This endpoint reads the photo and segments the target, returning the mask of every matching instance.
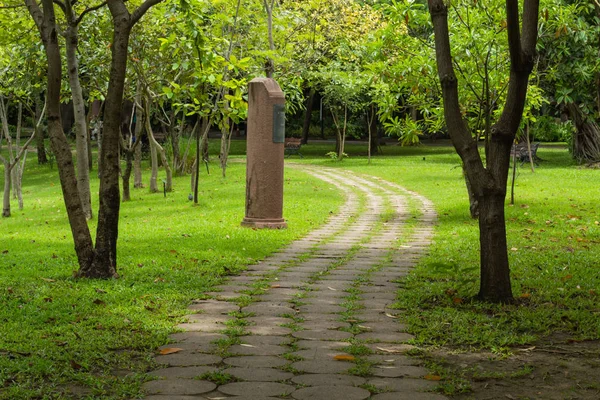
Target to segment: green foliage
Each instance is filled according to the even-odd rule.
[[[397,116],[389,118],[384,124],[387,133],[391,136],[398,136],[400,143],[404,146],[409,146],[419,144],[420,140],[419,138],[422,134],[421,124],[417,121],[413,120],[408,114],[404,119],[400,120]]]
[[[548,142],[570,142],[573,132],[573,125],[570,121],[562,122],[553,117],[547,116],[540,116],[531,127],[531,130],[534,140]]]

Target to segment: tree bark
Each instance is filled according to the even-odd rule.
[[[462,161],[473,192],[479,203],[480,255],[481,280],[478,298],[493,302],[509,302],[513,301],[506,244],[504,206],[511,147],[520,123],[525,103],[529,75],[532,71],[537,37],[537,28],[539,0],[525,0],[522,15],[522,29],[519,24],[519,6],[517,0],[506,0],[506,17],[511,71],[506,102],[499,120],[490,129],[489,153],[484,166],[475,141],[462,115],[458,97],[458,86],[451,55],[448,24],[448,7],[443,0],[427,0],[434,28],[437,67],[442,89],[445,119],[452,142]]]
[[[310,128],[312,117],[313,106],[315,94],[315,90],[311,87],[309,95],[306,101],[304,120],[302,134],[302,139],[301,144],[306,144],[308,143]]]
[[[142,167],[142,138],[144,126],[144,112],[141,106],[142,98],[141,86],[138,85],[138,87],[134,106],[136,111],[135,112],[136,117],[135,134],[136,140],[140,143],[135,147],[134,154],[134,163],[133,167],[134,171],[134,188],[143,188]]]
[[[593,120],[584,116],[577,104],[572,103],[567,105],[567,109],[571,118],[576,128],[576,132],[573,137],[572,152],[574,158],[581,163],[592,163],[600,161],[600,126]]]
[[[4,159],[4,177],[3,200],[3,204],[2,217],[7,217],[7,218],[11,216],[10,198],[11,186],[11,169],[9,163]]]
[[[87,219],[92,219],[93,215],[92,211],[89,172],[88,143],[88,134],[84,98],[78,74],[79,73],[77,56],[78,36],[78,28],[73,22],[73,18],[71,8],[71,0],[66,1],[68,13],[72,15],[67,17],[72,23],[65,32],[67,68],[73,103],[75,124],[77,172],[77,185],[82,203],[83,210]]]
[[[44,132],[39,123],[35,128],[36,142],[37,156],[38,164],[45,164],[48,162],[44,141]],[[35,99],[35,120],[39,121],[42,116],[42,106],[40,96],[36,94]]]
[[[152,169],[151,186],[150,190],[154,192],[158,191],[157,182],[157,152],[160,154],[162,163],[165,169],[166,175],[166,182],[165,190],[169,192],[172,191],[172,170],[170,164],[167,159],[165,150],[156,140],[154,136],[150,121],[150,98],[148,94],[145,99],[145,113],[148,118],[145,118],[146,130],[150,142],[152,158]]]

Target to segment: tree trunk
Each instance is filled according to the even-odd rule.
[[[158,159],[157,150],[151,141],[150,144],[151,167],[150,185],[149,189],[152,194],[158,192],[157,180],[158,176]]]
[[[130,191],[130,180],[131,174],[133,167],[133,157],[135,149],[140,146],[136,146],[132,149],[123,149],[125,155],[126,161],[126,165],[125,169],[122,174],[123,193],[122,198],[122,202],[126,202],[131,200]]]
[[[481,268],[480,287],[478,298],[485,301],[496,301],[499,299],[504,299],[508,300],[513,298],[510,281],[510,271],[508,267],[508,261],[504,206],[505,198],[505,194],[502,190],[500,193],[485,194],[479,198],[480,257]]]
[[[100,177],[100,197],[96,238],[96,258],[90,269],[80,270],[80,276],[100,278],[108,278],[116,275],[117,263],[117,247],[120,204],[119,173],[120,156],[119,149],[124,84],[125,80],[129,38],[131,29],[129,13],[122,3],[117,1],[109,1],[108,5],[113,18],[113,32],[112,55],[109,85],[105,105],[102,138],[101,142]]]
[[[585,118],[578,106],[575,104],[568,104],[567,107],[569,114],[574,123],[577,130],[573,138],[573,157],[581,163],[592,163],[600,161],[600,127],[596,122],[589,118]]]
[[[3,206],[2,217],[10,217],[11,215],[10,203],[11,183],[11,171],[10,166],[8,162],[4,162],[4,179],[3,202]]]
[[[304,117],[304,121],[302,133],[302,139],[301,144],[307,144],[308,142],[309,134],[312,117],[313,106],[315,94],[315,90],[311,88],[309,95],[306,101],[306,108]]]
[[[222,177],[225,178],[226,174],[227,164],[229,152],[230,134],[231,136],[233,125],[230,129],[230,121],[227,123],[225,123],[221,130],[221,136],[220,157],[219,155],[220,160],[220,164],[222,171]]]
[[[208,134],[210,129],[209,122],[209,118],[207,117],[203,117],[202,120],[202,124],[201,128],[202,134],[201,142],[202,150],[202,158],[205,162],[209,162],[209,149]]]
[[[37,155],[38,164],[44,164],[48,163],[44,141],[44,130],[42,129],[40,124],[37,124],[35,128],[36,141]],[[35,95],[35,120],[39,121],[42,116],[42,105],[41,100],[39,95]]]
[[[477,219],[479,216],[479,203],[478,198],[475,194],[469,179],[467,171],[466,171],[464,163],[461,163],[464,178],[468,194],[470,215],[472,219]]]
[[[165,190],[169,192],[172,191],[172,171],[169,162],[168,162],[164,148],[157,142],[154,136],[150,121],[150,100],[149,96],[146,96],[145,103],[145,113],[147,117],[145,118],[146,124],[146,130],[150,142],[152,159],[152,169],[151,186],[150,191],[154,192],[158,191],[157,182],[156,183],[157,177],[157,150],[161,157],[161,161],[166,171],[166,183]]]
[[[178,128],[171,129],[171,143],[173,151],[172,170],[174,170],[176,174],[180,174],[179,168],[180,162],[180,152],[179,145],[181,136],[185,126],[185,113],[183,113],[180,123]]]
[[[74,113],[76,142],[77,178],[77,185],[82,203],[83,210],[87,219],[91,219],[93,216],[92,212],[89,173],[88,145],[88,134],[84,100],[78,74],[79,73],[77,56],[78,36],[77,26],[69,26],[65,33],[67,61],[67,68],[72,96]]]
[[[143,188],[142,167],[142,138],[144,126],[144,112],[141,106],[142,102],[142,91],[141,84],[138,84],[134,107],[135,109],[136,122],[135,129],[135,135],[136,141],[140,143],[135,147],[134,154],[134,188]]]

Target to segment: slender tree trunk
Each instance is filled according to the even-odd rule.
[[[275,51],[275,46],[273,36],[273,25],[272,21],[273,13],[274,0],[263,0],[264,7],[267,14],[267,23],[268,33],[269,51]],[[275,68],[273,59],[269,56],[266,61],[265,66],[265,73],[267,78],[273,78]]]
[[[306,101],[306,103],[302,135],[302,139],[301,143],[306,144],[308,143],[310,128],[312,117],[313,106],[315,94],[315,90],[311,87],[309,95]]]
[[[202,125],[201,129],[202,133],[201,143],[202,149],[202,159],[206,162],[210,162],[208,135],[210,129],[209,122],[209,118],[207,117],[203,117],[202,120]]]
[[[88,160],[88,174],[92,171],[93,167],[92,143],[91,140],[91,121],[93,113],[93,102],[90,102],[88,106],[89,106],[89,110],[86,119],[86,130],[87,134],[86,137]]]
[[[176,174],[180,174],[179,166],[181,157],[180,156],[179,145],[181,136],[185,126],[185,113],[183,113],[178,129],[172,129],[171,139],[171,143],[173,151],[172,170],[174,170]]]
[[[221,130],[221,134],[220,159],[220,164],[222,171],[222,175],[224,179],[226,175],[227,164],[229,152],[229,138],[231,134],[233,126],[232,125],[230,129],[230,122],[223,125]]]
[[[42,129],[40,124],[37,124],[35,128],[36,140],[37,156],[38,164],[44,164],[48,163],[44,141],[44,130]],[[39,121],[42,116],[42,103],[39,95],[35,95],[35,120]]]
[[[136,140],[139,144],[134,148],[134,163],[133,167],[134,171],[134,188],[143,188],[142,167],[142,138],[143,134],[145,117],[143,107],[141,106],[142,102],[142,88],[141,83],[139,83],[137,89],[134,106],[136,119],[135,130],[135,134]]]
[[[132,149],[128,149],[124,148],[123,150],[125,154],[126,161],[126,165],[125,169],[122,174],[123,193],[122,198],[122,202],[126,202],[131,200],[130,191],[130,179],[133,167],[133,158],[135,150],[138,146],[136,146]]]
[[[11,215],[10,201],[11,185],[11,179],[12,181],[10,163],[4,160],[4,179],[3,202],[3,206],[2,217],[10,217]]]
[[[158,192],[158,187],[157,183],[158,175],[158,159],[157,150],[155,146],[150,142],[151,169],[150,183],[150,187],[149,189],[152,194]]]
[[[76,141],[77,179],[77,185],[82,203],[83,210],[87,219],[91,219],[93,215],[92,211],[89,172],[88,143],[88,135],[84,100],[79,78],[78,62],[77,58],[78,34],[77,26],[70,26],[65,33],[66,42],[67,68],[72,96],[74,112]]]
[[[157,152],[160,154],[162,163],[166,172],[166,191],[172,191],[172,172],[169,161],[168,162],[164,148],[157,142],[153,134],[153,131],[150,122],[150,108],[149,104],[150,100],[149,96],[146,96],[145,103],[146,108],[145,111],[147,118],[145,119],[146,123],[146,132],[147,132],[151,147],[152,161],[152,171],[153,177],[151,177],[151,186],[150,190],[154,192],[158,191],[157,181]]]

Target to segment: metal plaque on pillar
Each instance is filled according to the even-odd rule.
[[[285,104],[273,104],[273,143],[285,143]]]
[[[275,80],[268,78],[255,78],[249,83],[248,98],[247,145],[246,200],[245,216],[241,225],[256,228],[283,228],[287,226],[283,217],[283,175],[285,131],[285,95]]]

